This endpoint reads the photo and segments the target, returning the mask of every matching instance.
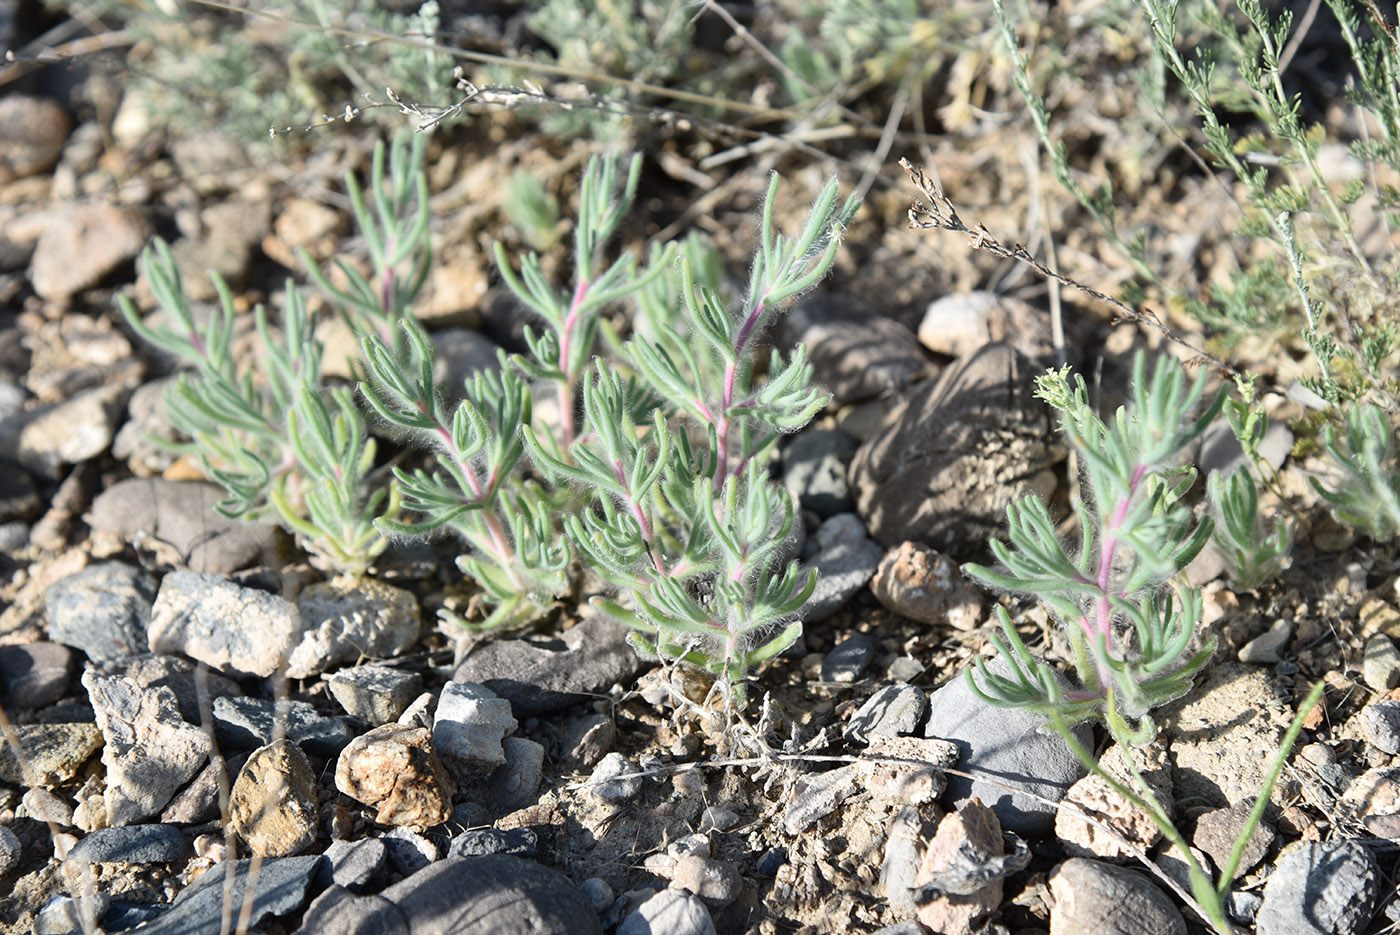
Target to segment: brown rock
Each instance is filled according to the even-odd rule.
[[[922,886],[933,881],[938,874],[962,869],[969,865],[1004,856],[1005,852],[1001,829],[994,812],[975,798],[965,803],[959,810],[944,817],[924,855],[916,885]],[[993,882],[967,895],[945,893],[919,908],[918,919],[924,925],[945,935],[964,935],[971,932],[977,922],[992,914],[1001,904],[1003,892],[1002,880],[999,875]]]
[[[57,208],[36,246],[30,270],[30,281],[36,293],[48,300],[65,300],[97,283],[119,266],[131,260],[139,253],[149,236],[149,228],[142,216],[134,209],[103,203],[93,202],[70,204]]]
[[[287,201],[273,224],[273,233],[264,238],[262,244],[264,254],[290,269],[301,269],[301,261],[298,254],[300,249],[307,249],[317,260],[324,260],[335,254],[338,247],[344,220],[335,210],[317,201],[303,198],[292,198]]]
[[[968,356],[988,343],[1007,342],[1029,358],[1050,358],[1054,352],[1049,315],[1019,299],[986,291],[974,291],[945,296],[929,304],[918,330],[918,339],[928,350],[955,357]]]
[[[14,727],[24,759],[17,758],[13,745],[7,742],[0,745],[0,780],[8,783],[39,786],[52,786],[73,779],[82,765],[102,746],[102,733],[95,724],[82,723],[19,725]]]
[[[953,561],[935,550],[916,542],[904,542],[889,551],[881,562],[870,586],[877,599],[891,611],[918,622],[930,624],[948,624],[959,630],[974,630],[981,621],[982,605],[981,594],[969,584]]]
[[[1191,843],[1210,857],[1217,869],[1223,871],[1236,839],[1243,830],[1254,803],[1253,799],[1243,799],[1228,808],[1211,810],[1199,816]],[[1235,873],[1236,878],[1247,873],[1264,858],[1277,836],[1266,814],[1250,837],[1242,853],[1241,861]]]
[[[283,857],[298,854],[315,842],[317,818],[316,782],[310,763],[295,742],[283,739],[260,748],[251,755],[241,771],[231,793],[230,814],[233,829],[245,842],[254,856]]]
[[[1136,855],[1123,841],[1145,851],[1153,848],[1163,835],[1149,812],[1121,797],[1105,780],[1090,774],[1070,787],[1065,800],[1071,807],[1062,807],[1056,815],[1055,832],[1067,854],[1078,857],[1097,857],[1110,860],[1132,860]],[[1157,746],[1134,752],[1138,767],[1157,799],[1169,815],[1174,811],[1170,766],[1163,748]],[[1115,746],[1104,755],[1100,763],[1114,778],[1131,789],[1137,790],[1123,761],[1121,749]],[[1094,824],[1080,816],[1079,810],[1085,811],[1100,823]]]
[[[1372,835],[1392,840],[1400,840],[1400,767],[1380,767],[1369,770],[1351,784],[1341,798],[1341,803]]]
[[[454,786],[432,747],[430,730],[393,724],[376,728],[352,741],[342,752],[336,767],[336,786],[342,793],[377,809],[375,821],[387,825],[429,827],[445,822],[450,814]]]
[[[1006,504],[1030,492],[1047,498],[1057,486],[1052,466],[1063,457],[1063,449],[1056,443],[1047,405],[1034,396],[1034,368],[1007,344],[990,345],[947,369],[936,384],[912,391],[907,406],[857,452],[849,473],[858,511],[874,538],[889,548],[910,539],[953,554],[980,554],[986,539],[1004,529]]]
[[[72,122],[63,107],[51,100],[14,94],[0,98],[0,185],[48,171],[58,160],[64,144],[72,129]]]
[[[867,791],[877,799],[911,805],[922,805],[936,801],[946,788],[946,779],[942,770],[956,765],[960,755],[957,745],[943,740],[908,737],[890,737],[876,734],[870,736],[867,748],[857,763],[858,771]]]
[[[1395,639],[1400,639],[1400,611],[1385,601],[1374,599],[1364,602],[1359,613],[1360,635],[1364,640],[1377,635],[1382,635]]]

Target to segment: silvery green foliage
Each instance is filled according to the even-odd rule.
[[[215,507],[225,516],[257,519],[272,516],[303,536],[307,547],[339,571],[358,576],[387,545],[373,521],[390,518],[397,512],[397,490],[372,489],[366,478],[374,464],[375,450],[349,388],[329,388],[321,378],[321,347],[299,293],[289,280],[280,335],[271,327],[263,305],[254,310],[260,346],[256,365],[235,362],[233,348],[235,314],[230,289],[216,274],[213,279],[220,301],[204,325],[197,323],[172,254],[163,240],[142,253],[141,266],[167,322],[153,326],[142,321],[128,298],[119,299],[128,324],[138,335],[192,367],[180,376],[165,398],[173,426],[193,440],[179,449],[198,457],[207,475],[223,486],[227,494]]]
[[[485,589],[494,607],[480,627],[508,625],[532,618],[569,590],[571,563],[580,560],[618,590],[595,603],[632,626],[635,646],[649,654],[706,667],[739,693],[748,668],[789,646],[800,631],[799,613],[816,579],[782,554],[795,520],[792,496],[768,477],[766,460],[779,433],[797,431],[826,403],[802,351],[770,354],[764,368],[757,365],[758,338],[779,309],[819,280],[829,268],[856,203],[839,203],[834,179],[820,193],[802,229],[793,237],[777,234],[773,219],[778,181],[775,176],[766,197],[755,261],[742,305],[732,309],[717,290],[718,266],[692,241],[674,263],[671,248],[653,248],[644,268],[629,254],[605,264],[601,253],[633,198],[641,166],[634,161],[592,160],[584,174],[574,235],[573,283],[560,293],[546,279],[538,255],[528,254],[515,265],[499,245],[496,257],[506,283],[543,324],[525,334],[530,353],[501,359],[501,369],[474,375],[460,404],[449,411],[433,393],[431,344],[411,322],[402,323],[410,351],[399,357],[375,334],[363,342],[369,375],[361,391],[377,412],[437,455],[433,470],[395,471],[406,508],[422,516],[417,522],[382,524],[396,533],[453,528],[472,548],[461,564]],[[640,309],[637,329],[625,344],[602,325],[601,311],[626,297]],[[534,417],[530,388],[556,396],[559,422],[549,425]],[[624,365],[594,357],[600,334],[608,334]]]
[[[1200,592],[1169,581],[1203,548],[1214,528],[1209,516],[1197,522],[1181,499],[1195,480],[1194,468],[1177,466],[1182,451],[1218,413],[1224,397],[1220,392],[1198,417],[1190,417],[1204,393],[1205,372],[1189,385],[1180,364],[1164,356],[1148,383],[1142,354],[1135,361],[1132,406],[1120,409],[1107,424],[1091,409],[1082,377],[1070,384],[1067,369],[1040,377],[1038,394],[1060,412],[1063,432],[1083,465],[1086,493],[1079,507],[1080,542],[1071,550],[1060,541],[1047,507],[1034,496],[1008,505],[1009,545],[991,542],[1000,569],[968,564],[964,571],[990,585],[1033,596],[1045,604],[1064,627],[1072,647],[1079,685],[1066,692],[1047,664],[1033,658],[1016,633],[1005,610],[999,610],[1006,640],[992,639],[1013,670],[1010,676],[995,676],[978,660],[986,691],[972,685],[988,702],[1053,713],[1068,723],[1092,717],[1144,719],[1150,709],[1182,695],[1213,650],[1213,642],[1192,646],[1200,614]]]
[[[1377,405],[1359,404],[1345,411],[1342,431],[1329,424],[1323,431],[1323,444],[1331,459],[1341,471],[1335,485],[1326,486],[1313,477],[1308,478],[1328,504],[1336,518],[1378,541],[1388,541],[1400,531],[1400,466],[1396,454],[1396,431],[1387,413]]]
[[[360,236],[364,242],[372,272],[367,278],[353,265],[337,257],[335,264],[345,285],[337,285],[303,249],[302,260],[319,287],[335,305],[354,332],[372,331],[401,353],[406,349],[398,323],[411,314],[411,308],[426,282],[431,269],[432,253],[428,227],[430,217],[427,178],[423,168],[427,134],[398,134],[387,152],[382,140],[375,145],[369,179],[368,197],[354,173],[346,173],[345,182]]]

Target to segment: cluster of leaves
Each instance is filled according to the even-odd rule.
[[[1150,741],[1156,732],[1149,711],[1185,694],[1214,651],[1214,640],[1199,638],[1200,591],[1181,584],[1177,576],[1214,535],[1242,553],[1239,566],[1259,574],[1288,547],[1284,530],[1258,544],[1246,540],[1258,532],[1254,484],[1247,474],[1210,478],[1213,498],[1225,521],[1218,528],[1210,516],[1197,520],[1182,498],[1197,478],[1193,467],[1179,465],[1182,453],[1226,404],[1223,390],[1202,406],[1207,373],[1203,370],[1189,385],[1180,363],[1163,357],[1149,381],[1142,353],[1135,360],[1132,403],[1105,422],[1091,409],[1082,377],[1069,381],[1067,368],[1038,378],[1038,395],[1059,411],[1063,433],[1083,466],[1086,494],[1077,514],[1082,538],[1071,551],[1060,540],[1045,504],[1034,495],[1008,506],[1009,544],[991,542],[999,569],[970,564],[963,570],[989,585],[1033,597],[1048,607],[1069,637],[1078,682],[1069,686],[1051,664],[1032,655],[1016,632],[1005,609],[997,608],[1005,638],[991,640],[1010,672],[995,673],[979,658],[965,675],[972,690],[989,704],[1024,708],[1042,713],[1088,769],[1146,812],[1169,841],[1191,854],[1169,813],[1132,762],[1131,747]],[[1261,818],[1272,787],[1310,709],[1321,695],[1319,682],[1290,729],[1261,794],[1216,884],[1193,856],[1187,856],[1191,893],[1204,916],[1222,933],[1232,932],[1222,905],[1245,845]],[[1089,717],[1103,721],[1126,757],[1128,781],[1113,776],[1076,740],[1071,726]],[[1256,422],[1246,432],[1257,441],[1264,430]]]
[[[800,232],[790,238],[775,231],[776,174],[765,198],[758,249],[743,303],[735,310],[721,294],[719,260],[693,238],[680,246],[654,246],[644,267],[628,252],[606,263],[604,252],[635,196],[642,162],[594,158],[583,174],[573,232],[573,282],[561,293],[547,279],[538,253],[514,261],[497,245],[501,275],[541,326],[524,331],[528,353],[500,359],[445,393],[435,380],[433,343],[410,312],[431,264],[421,143],[377,148],[366,194],[353,177],[346,179],[369,258],[368,275],[342,260],[331,271],[309,268],[361,342],[359,399],[406,442],[433,455],[426,468],[393,467],[387,482],[370,487],[376,449],[354,391],[322,379],[320,345],[298,291],[289,283],[280,338],[258,308],[259,365],[233,363],[233,297],[220,279],[221,312],[199,327],[168,248],[160,243],[143,268],[169,324],[146,324],[126,300],[122,306],[137,333],[193,366],[168,395],[171,418],[228,496],[220,506],[230,516],[277,516],[338,570],[362,575],[391,536],[450,531],[469,547],[457,564],[480,586],[490,612],[471,626],[487,629],[527,623],[573,589],[580,561],[618,589],[617,597],[596,599],[599,608],[628,622],[642,652],[706,667],[740,692],[748,668],[789,646],[801,630],[797,615],[816,582],[786,554],[795,517],[792,496],[768,476],[768,459],[778,435],[800,429],[829,399],[815,386],[803,348],[759,359],[760,336],[779,310],[827,273],[856,203],[839,203],[834,179],[822,190]],[[604,311],[634,297],[638,327],[627,341],[604,323]],[[531,197],[516,212],[544,223],[551,211],[531,186],[515,185]],[[555,419],[540,418],[536,394],[552,397]],[[594,358],[603,337],[621,363]]]

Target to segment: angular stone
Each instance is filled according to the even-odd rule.
[[[821,676],[823,682],[848,683],[857,681],[864,673],[873,659],[876,647],[874,639],[866,634],[857,633],[839,643],[823,658]]]
[[[67,647],[54,642],[38,641],[32,643],[0,647],[0,698],[11,711],[16,707],[36,709],[52,703],[65,695],[71,682],[74,655]]]
[[[828,518],[817,531],[806,550],[806,558],[819,575],[816,589],[802,611],[803,619],[809,623],[819,622],[828,618],[869,582],[876,570],[885,550],[867,536],[864,525],[854,513],[842,513]]]
[[[467,785],[484,778],[506,760],[501,740],[516,729],[518,725],[508,702],[482,686],[454,681],[444,685],[438,701],[432,732],[434,748],[458,785]]]
[[[641,791],[642,777],[635,775],[638,771],[636,764],[629,760],[621,753],[613,752],[604,756],[593,770],[586,787],[592,796],[604,802],[619,803],[630,801]]]
[[[36,293],[48,300],[65,300],[99,282],[119,266],[135,258],[149,237],[149,227],[139,213],[133,209],[99,202],[63,204],[55,209],[36,246],[30,269],[30,280]]]
[[[1008,342],[1029,359],[1051,361],[1054,351],[1048,315],[1020,299],[987,291],[972,291],[944,296],[929,304],[918,328],[918,339],[923,346],[936,353],[959,358],[971,355],[985,345],[997,342]]]
[[[115,383],[85,390],[62,402],[30,415],[20,433],[18,444],[19,461],[27,469],[41,477],[56,481],[62,477],[65,465],[78,464],[103,454],[110,446],[132,387],[124,383]]]
[[[1063,450],[1054,440],[1048,406],[1034,395],[1034,368],[1007,345],[994,343],[947,369],[936,384],[912,390],[907,406],[856,453],[850,476],[858,511],[875,539],[889,548],[905,541],[921,542],[961,559],[979,557],[987,539],[1003,532],[1006,504],[1031,492],[1047,498],[1057,486],[1052,467],[1063,458]]]
[[[1005,847],[995,813],[975,798],[966,802],[956,811],[943,818],[925,852],[915,886],[921,887],[939,880],[942,874],[965,873],[970,869],[994,862],[1005,855]],[[997,874],[991,882],[968,893],[944,891],[918,909],[918,920],[934,931],[956,935],[969,935],[977,924],[999,908],[1003,893],[1002,877]]]
[[[487,783],[485,799],[487,805],[498,814],[506,814],[534,805],[538,799],[538,792],[543,773],[544,747],[531,739],[515,737],[506,737],[501,741],[506,761],[493,771]]]
[[[324,853],[325,862],[320,871],[323,881],[345,888],[354,893],[368,892],[387,870],[387,847],[380,838],[365,838],[357,841],[333,840]]]
[[[231,868],[232,890],[225,894],[227,876],[222,865],[213,872],[204,873],[178,895],[169,910],[141,929],[141,935],[217,935],[225,906],[236,906],[245,913],[250,932],[270,917],[288,917],[307,903],[321,857],[313,855],[259,860],[255,877],[252,869],[253,859],[234,861]]]
[[[867,791],[876,799],[899,804],[924,805],[934,802],[942,795],[946,786],[945,770],[956,765],[959,755],[957,745],[944,741],[910,737],[893,737],[877,735],[871,737],[869,745],[857,764],[860,776]]]
[[[929,696],[930,713],[924,736],[952,741],[963,751],[959,770],[996,778],[1036,794],[1037,798],[987,782],[949,775],[947,794],[955,806],[976,796],[995,811],[1002,828],[1027,836],[1043,836],[1052,830],[1057,809],[1053,806],[1086,771],[1061,738],[1046,729],[1045,717],[1020,709],[992,707],[973,694],[961,673]],[[1086,724],[1075,727],[1075,737],[1083,747],[1091,744],[1091,734]],[[987,665],[993,674],[1010,675],[1010,668],[999,658]]]
[[[840,431],[809,429],[798,434],[783,452],[783,483],[798,499],[801,507],[823,517],[853,510],[847,479],[848,465],[858,446],[856,440]]]
[[[1095,857],[1114,861],[1135,859],[1137,853],[1123,844],[1124,840],[1144,852],[1153,848],[1163,836],[1150,812],[1140,808],[1120,796],[1106,781],[1095,775],[1088,775],[1076,782],[1067,793],[1064,806],[1056,814],[1055,833],[1066,853],[1076,857]],[[1139,771],[1168,816],[1175,812],[1170,763],[1162,746],[1154,745],[1133,752]],[[1122,749],[1114,745],[1100,759],[1100,765],[1119,782],[1133,789],[1137,788],[1124,762]],[[1088,822],[1080,814],[1081,809],[1097,819],[1098,823]]]
[[[342,793],[377,809],[376,822],[387,825],[429,827],[443,823],[451,814],[452,781],[433,749],[429,730],[395,725],[384,725],[356,738],[342,752],[336,766],[336,786]]]
[[[453,681],[480,684],[510,702],[517,718],[550,712],[587,698],[589,693],[606,692],[616,683],[628,684],[640,669],[640,662],[627,640],[627,626],[605,617],[590,617],[552,639],[500,639],[474,650],[455,671]]]
[[[1400,767],[1379,767],[1367,771],[1350,784],[1339,801],[1343,808],[1374,836],[1391,840],[1400,840]]]
[[[361,658],[391,658],[409,650],[419,639],[421,622],[417,600],[411,592],[375,580],[366,580],[350,585],[338,582],[315,583],[301,591],[297,603],[305,629],[288,658],[288,675],[293,678],[309,678],[341,663],[353,662]]]
[[[305,755],[295,743],[283,739],[255,751],[245,764],[233,786],[230,802],[230,817],[232,828],[247,845],[252,855],[266,857],[288,857],[303,851],[315,841],[317,826],[317,801],[315,776]]]
[[[1254,802],[1245,798],[1227,808],[1211,810],[1200,815],[1190,843],[1209,856],[1217,869],[1223,871],[1237,838],[1243,831]],[[1265,815],[1248,839],[1235,875],[1236,879],[1248,873],[1263,860],[1274,842],[1276,835],[1266,811]]]
[[[45,592],[49,636],[57,642],[80,649],[91,659],[98,662],[121,660],[146,650],[148,624],[158,585],[156,577],[142,569],[112,560],[92,565],[51,585]]]
[[[222,697],[214,699],[213,707],[216,735],[222,744],[245,749],[270,744],[279,731],[310,755],[325,757],[337,756],[354,735],[354,731],[339,717],[322,717],[310,703],[300,701],[276,702],[271,700],[245,697]]]
[[[1275,862],[1274,870],[1265,886],[1263,900],[1255,919],[1257,935],[1359,935],[1370,920],[1381,892],[1382,878],[1375,859],[1367,848],[1358,841],[1337,841],[1325,843],[1297,843],[1284,850]]]
[[[785,807],[783,815],[783,826],[788,835],[796,835],[830,813],[854,792],[857,766],[852,765],[803,777],[796,783],[793,794]]]
[[[1375,635],[1366,642],[1363,652],[1362,669],[1363,681],[1374,691],[1380,693],[1386,692],[1400,684],[1400,650],[1390,638],[1384,635]]]
[[[857,710],[842,732],[847,740],[854,743],[869,743],[874,736],[894,737],[904,734],[912,734],[918,727],[928,710],[928,699],[923,691],[907,684],[886,686],[875,693]]]
[[[366,665],[340,671],[327,679],[328,688],[347,713],[374,726],[394,722],[422,691],[422,678],[418,673],[385,666]]]
[[[205,731],[182,720],[174,693],[166,688],[143,689],[126,677],[106,677],[90,669],[82,678],[104,739],[102,757],[107,773],[105,800],[108,824],[115,826],[133,824],[158,813],[184,784],[194,776],[208,759],[212,740]]]
[[[715,935],[716,931],[711,915],[702,900],[685,890],[668,888],[649,898],[623,919],[616,931],[616,935],[658,935],[663,932],[669,935]]]
[[[242,587],[217,575],[189,572],[172,572],[163,579],[148,627],[149,649],[155,653],[177,652],[231,675],[250,674],[265,678],[281,668],[304,628],[296,607],[280,597],[258,590]]]
[[[877,312],[853,297],[822,293],[807,298],[780,322],[781,337],[792,343],[803,342],[811,363],[837,404],[844,404],[900,390],[932,370],[913,332],[898,322]]]
[[[67,782],[76,777],[83,764],[102,747],[102,731],[93,723],[59,723],[52,724],[16,725],[14,728],[24,755],[24,770],[10,743],[0,744],[0,780],[11,784],[48,787]]]

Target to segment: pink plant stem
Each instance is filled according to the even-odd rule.
[[[491,540],[492,546],[491,550],[498,564],[518,583],[520,579],[511,561],[512,551],[504,529],[494,510],[487,504],[480,512]],[[484,504],[488,490],[482,483],[469,459],[463,458],[453,443],[451,432],[440,420],[434,419],[434,432],[438,435],[448,453],[459,466],[475,500]],[[421,414],[430,415],[428,407],[420,400],[416,405]]]
[[[1129,484],[1129,493],[1115,505],[1110,521],[1106,524],[1100,550],[1097,585],[1101,593],[1095,602],[1095,619],[1092,623],[1085,617],[1081,617],[1080,625],[1092,643],[1102,639],[1105,655],[1110,656],[1114,655],[1112,620],[1112,607],[1109,597],[1113,560],[1119,540],[1116,536],[1109,534],[1107,530],[1117,530],[1125,520],[1134,495],[1148,469],[1148,465],[1140,464],[1135,469]],[[1101,681],[1107,684],[1108,672],[1095,655]]]
[[[731,422],[727,413],[733,401],[738,364],[753,333],[766,308],[765,300],[767,291],[758,300],[746,318],[735,343],[734,360],[726,365],[722,401],[716,432],[718,452],[715,479],[716,488],[721,487],[728,473],[728,453]]]
[[[615,477],[623,490],[629,512],[638,524],[644,541],[648,547],[648,554],[657,573],[663,577],[668,577],[670,574],[656,549],[651,548],[655,543],[654,531],[641,505],[633,496],[628,487],[623,467],[620,461],[614,459],[613,466]]]
[[[574,443],[573,386],[576,376],[569,362],[573,333],[579,317],[579,311],[583,304],[590,286],[588,279],[583,279],[578,283],[568,312],[560,329],[559,352],[560,368],[564,375],[558,387],[558,399],[561,423],[561,447],[566,456]]]

